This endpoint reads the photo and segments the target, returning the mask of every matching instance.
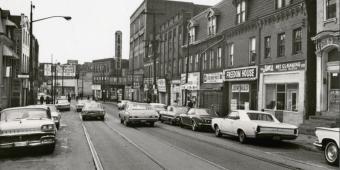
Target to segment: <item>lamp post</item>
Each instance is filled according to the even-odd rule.
[[[29,46],[29,66],[30,74],[29,72],[30,87],[29,92],[30,104],[35,104],[36,101],[34,99],[34,92],[33,90],[34,84],[33,82],[35,79],[33,72],[33,52],[32,48],[33,38],[33,22],[37,22],[53,18],[64,18],[65,20],[69,20],[73,19],[69,16],[51,16],[35,20],[33,20],[33,10],[35,7],[31,1],[30,12],[30,17],[29,38],[30,43]]]

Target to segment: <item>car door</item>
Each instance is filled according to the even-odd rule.
[[[191,119],[189,115],[191,115],[195,112],[193,111],[195,110],[191,109],[185,114],[181,114],[182,123],[188,125],[192,124],[191,123]]]
[[[221,127],[220,127],[223,132],[231,135],[234,135],[233,129],[234,127],[233,128],[234,124],[233,126],[236,117],[238,116],[238,112],[237,111],[233,111],[231,112],[222,120]]]

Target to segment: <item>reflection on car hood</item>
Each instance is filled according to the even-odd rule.
[[[267,127],[285,128],[288,128],[293,129],[297,128],[296,126],[284,123],[274,122],[262,121],[256,120],[252,120],[252,122],[255,122],[258,126]]]
[[[21,119],[23,120],[13,121],[1,121],[0,124],[0,130],[3,131],[12,131],[17,133],[20,132],[33,130],[31,131],[41,131],[41,126],[43,125],[50,124],[54,124],[54,123],[51,119],[37,120],[31,120]]]
[[[128,111],[131,116],[155,116],[159,114],[154,110],[130,110]]]

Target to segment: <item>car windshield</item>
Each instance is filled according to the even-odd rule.
[[[86,110],[84,111],[89,110],[94,111],[99,110],[103,110],[102,105],[99,103],[90,103],[85,105],[83,110]]]
[[[68,100],[58,100],[57,103],[61,104],[65,104],[68,103]]]
[[[204,116],[207,115],[214,116],[212,117],[217,117],[217,116],[216,112],[213,111],[209,109],[196,109],[196,114]]]
[[[47,119],[52,117],[46,113],[48,112],[44,109],[34,108],[21,108],[19,109],[14,109],[2,111],[0,115],[0,121],[14,121],[24,119]]]
[[[273,119],[272,115],[263,113],[254,113],[251,112],[247,113],[247,114],[250,120],[254,120],[267,121],[273,122],[274,121],[274,117]]]
[[[138,104],[134,103],[136,104],[132,104],[129,106],[129,110],[151,110],[152,109],[149,105],[145,104]]]

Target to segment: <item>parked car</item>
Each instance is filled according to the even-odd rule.
[[[48,152],[53,152],[55,147],[56,141],[55,137],[56,135],[56,128],[53,120],[51,114],[49,107],[41,105],[35,105],[37,106],[17,107],[5,109],[0,112],[0,149],[11,148],[37,147],[43,147],[44,150]]]
[[[340,147],[339,140],[340,128],[331,128],[321,127],[317,127],[315,131],[315,133],[318,139],[314,143],[315,146],[324,151],[324,157],[327,163],[331,165],[339,165],[339,159],[340,155],[339,150],[339,145]]]
[[[127,126],[129,126],[130,124],[139,123],[143,123],[151,125],[149,126],[154,126],[154,124],[158,119],[159,118],[158,113],[154,110],[153,110],[149,104],[143,103],[127,103],[123,110],[119,112],[119,117],[121,121],[121,123]]]
[[[78,100],[77,104],[76,105],[76,110],[77,112],[81,112],[86,102],[87,104],[88,100]]]
[[[131,101],[128,100],[121,100],[120,102],[119,100],[117,106],[119,110],[120,110],[124,109],[125,105]]]
[[[174,125],[178,125],[179,123],[180,118],[180,114],[186,114],[188,111],[188,107],[176,106],[169,106],[168,105],[167,110],[159,112],[160,115],[159,120],[162,122],[167,121],[171,124]]]
[[[158,115],[160,112],[161,111],[165,111],[167,107],[165,104],[159,103],[150,103],[151,108],[157,111]]]
[[[61,110],[65,110],[70,111],[70,104],[67,99],[58,99],[55,105],[57,109],[61,111]]]
[[[89,102],[91,103],[86,103],[82,110],[81,115],[83,120],[86,120],[90,118],[96,118],[104,121],[105,119],[105,114],[106,114],[104,109],[101,103],[93,102]]]
[[[276,140],[292,140],[298,138],[298,129],[296,126],[284,123],[277,120],[275,116],[269,113],[257,111],[247,110],[236,110],[229,113],[226,117],[222,118],[213,118],[211,126],[215,130],[215,134],[218,138],[224,134],[235,136],[238,136],[240,143],[245,143],[248,138],[254,138],[258,139],[260,138]]]
[[[61,114],[60,113],[57,109],[55,105],[51,104],[47,104],[47,105],[49,108],[51,112],[51,117],[52,115],[53,120],[55,123],[57,129],[61,128],[60,127]]]
[[[190,126],[193,131],[196,131],[200,129],[206,128],[211,129],[211,122],[212,118],[217,117],[218,117],[215,111],[211,110],[212,109],[198,108],[191,108],[188,112],[184,114],[180,114],[180,125],[181,127],[186,126]]]

